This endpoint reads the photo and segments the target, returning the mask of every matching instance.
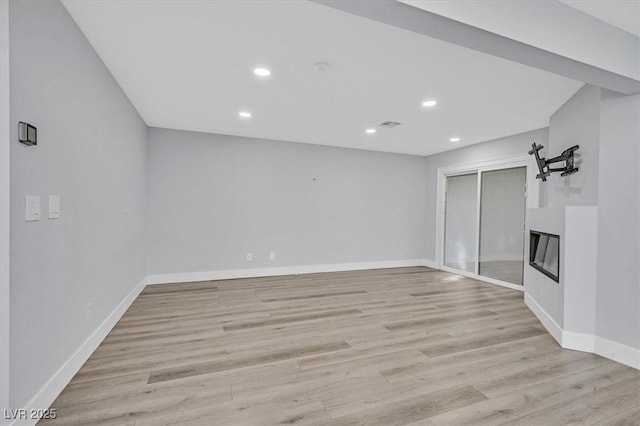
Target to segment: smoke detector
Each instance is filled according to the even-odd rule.
[[[315,64],[315,67],[316,71],[320,72],[324,72],[328,70],[330,68],[330,64],[329,64],[325,62],[319,62]]]

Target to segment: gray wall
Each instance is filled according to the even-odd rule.
[[[597,268],[595,331],[597,336],[640,349],[640,272],[638,260],[640,256],[640,174],[637,169],[640,156],[640,95],[620,96],[586,84],[551,117],[549,133],[551,154],[555,155],[574,144],[580,144],[580,170],[577,174],[564,178],[554,174],[542,188],[546,190],[547,206],[556,208],[572,205],[598,205]],[[585,305],[583,300],[569,298],[563,303],[570,312],[579,312]],[[551,306],[542,306],[551,313]]]
[[[638,168],[640,157],[640,95],[628,96],[619,96],[604,92],[601,106],[599,175],[598,254],[598,280],[596,310],[596,331],[598,336],[640,349],[640,189],[640,175]]]
[[[551,158],[559,155],[565,150],[579,144],[580,148],[575,155],[576,166],[581,169],[575,174],[563,177],[558,173],[553,173],[541,187],[541,206],[558,207],[569,205],[596,205],[598,201],[598,167],[600,112],[600,88],[585,84],[581,89],[550,117],[549,140],[543,152],[546,158]]]
[[[144,276],[144,242],[146,126],[59,1],[10,1],[11,140],[11,403],[13,408],[23,407],[93,332]],[[27,147],[17,143],[17,123],[20,119],[38,127],[38,147]],[[38,222],[24,222],[24,198],[26,194],[41,196],[43,218]],[[48,194],[61,195],[61,219],[46,220]]]
[[[428,201],[425,219],[426,227],[425,233],[426,239],[426,259],[435,260],[435,255],[437,180],[437,169],[443,167],[492,160],[526,154],[534,142],[540,144],[547,145],[548,135],[548,129],[544,128],[532,131],[458,149],[426,157],[425,181],[427,182],[426,191],[426,197]]]
[[[240,269],[275,266],[291,266],[413,259],[424,258],[425,206],[424,158],[420,157],[290,143],[248,138],[151,128],[149,132],[148,195],[148,273],[153,274]],[[253,262],[247,262],[245,258],[247,252],[253,253]],[[274,261],[269,260],[269,251],[277,253]]]
[[[596,205],[598,192],[598,156],[600,120],[600,88],[585,84],[550,117],[549,140],[541,154],[548,159],[560,155],[562,151],[574,145],[581,146],[576,155],[576,166],[581,169],[575,174],[563,177],[558,173],[552,173],[545,182],[540,183],[540,205],[544,208],[539,211],[531,210],[527,212],[527,228],[561,235],[560,248],[560,282],[556,283],[533,269],[530,265],[525,265],[525,290],[560,327],[565,327],[566,317],[566,306],[571,304],[569,311],[574,312],[579,301],[566,298],[564,266],[565,232],[565,206],[574,205]],[[594,309],[591,305],[585,309]]]

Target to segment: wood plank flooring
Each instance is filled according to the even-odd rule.
[[[439,426],[444,425],[640,425],[640,372],[595,355],[560,349],[524,305],[522,293],[431,269],[419,267],[148,286],[53,404],[59,417],[39,424],[86,425],[385,425]]]

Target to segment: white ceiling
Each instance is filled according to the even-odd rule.
[[[619,28],[636,35],[640,37],[640,0],[559,0],[563,3]]]
[[[107,1],[64,0],[64,4],[148,125],[161,127],[383,151],[426,155],[547,126],[549,118],[583,83],[305,1]],[[399,121],[401,125],[392,129],[380,129],[371,136],[363,131],[387,120]],[[258,65],[272,69],[272,77],[265,79],[256,78],[251,71]],[[429,110],[420,106],[424,99],[436,99],[439,105]],[[315,71],[316,62],[327,62],[332,66],[325,72]],[[247,120],[238,117],[239,110],[250,110],[254,117]],[[453,145],[448,139],[459,135],[461,142]]]

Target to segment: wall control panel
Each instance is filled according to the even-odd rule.
[[[27,195],[25,198],[25,221],[40,221],[40,196],[34,195]]]
[[[60,217],[60,196],[58,195],[50,195],[48,198],[48,202],[49,206],[48,211],[48,218],[51,219],[56,219]]]

